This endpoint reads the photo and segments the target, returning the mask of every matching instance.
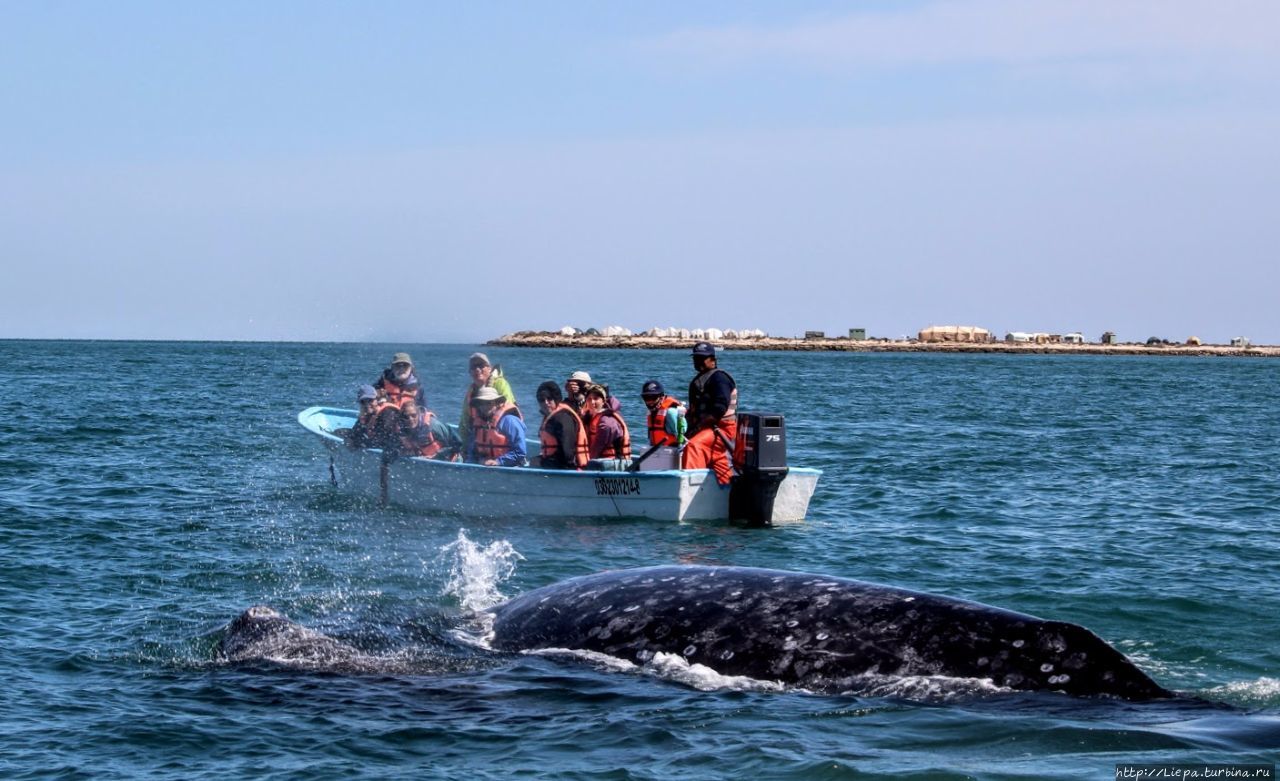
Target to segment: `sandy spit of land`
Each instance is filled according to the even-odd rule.
[[[974,343],[922,342],[915,340],[884,340],[810,339],[766,337],[746,340],[724,340],[716,343],[717,349],[741,350],[876,352],[988,353],[1082,355],[1230,356],[1235,357],[1280,357],[1280,346],[1252,345],[1243,348],[1226,345],[1203,344],[1199,345],[1165,344],[1150,346],[1138,343],[1112,344],[1044,344],[1000,342]],[[487,345],[515,347],[656,349],[690,349],[696,340],[639,336],[572,336],[543,332],[517,332],[488,341]]]

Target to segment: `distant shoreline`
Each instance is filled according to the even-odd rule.
[[[753,339],[715,341],[717,349],[818,352],[1009,354],[1250,357],[1280,357],[1280,346],[1252,345],[1245,347],[1205,344],[1198,345],[1170,344],[1151,345],[1132,343],[1106,345],[1094,343],[1078,344],[1055,343],[1047,344],[1004,342],[969,343],[961,342],[921,342],[917,340],[884,340],[814,339],[766,337]],[[516,332],[485,342],[490,346],[514,347],[651,349],[689,349],[697,340],[692,339],[631,336],[566,335],[544,332]]]

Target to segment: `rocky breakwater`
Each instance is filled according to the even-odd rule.
[[[764,337],[750,339],[716,340],[717,349],[745,350],[872,352],[991,353],[1081,355],[1230,356],[1247,357],[1280,357],[1280,346],[1251,345],[1246,347],[1206,344],[1197,345],[1124,343],[1120,344],[1045,344],[1002,342],[924,342],[917,340],[904,340],[827,338],[817,339]],[[512,347],[646,349],[689,349],[698,340],[638,335],[614,336],[576,334],[572,335],[550,332],[520,331],[487,341],[486,345]]]

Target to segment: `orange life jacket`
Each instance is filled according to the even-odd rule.
[[[650,409],[648,416],[649,445],[664,445],[673,446],[678,444],[678,437],[665,431],[665,422],[667,410],[680,406],[680,401],[670,396],[664,396],[654,408]]]
[[[437,440],[431,428],[431,424],[434,419],[434,413],[428,410],[419,412],[419,419],[418,426],[413,429],[405,429],[402,439],[402,453],[430,458],[434,457],[445,448],[445,443]],[[425,443],[421,438],[425,432]]]
[[[357,412],[357,425],[371,426],[384,409],[392,405],[383,397],[379,396],[374,399],[367,412]]]
[[[522,420],[522,415],[517,407],[509,403],[504,403],[501,407],[495,408],[487,419],[473,418],[473,425],[472,432],[474,436],[475,457],[479,463],[489,459],[496,460],[507,453],[510,448],[509,439],[499,431],[498,424],[503,417],[513,414]]]
[[[577,423],[577,433],[574,453],[572,454],[573,464],[578,470],[584,469],[589,459],[589,450],[586,426],[577,411],[569,405],[561,401],[544,420],[539,433],[541,444],[541,455],[544,460],[555,457],[559,449],[558,439],[547,430],[547,424],[553,416],[563,411],[569,412]]]
[[[385,373],[374,386],[382,390],[386,398],[386,403],[397,408],[401,408],[405,400],[413,399],[421,407],[425,406],[421,384],[416,379],[416,375],[411,374],[408,382],[402,386]]]
[[[620,443],[615,442],[599,454],[600,458],[615,458],[625,460],[631,458],[631,443],[628,428],[624,419],[614,410],[607,406],[598,414],[592,414],[589,424],[590,433],[593,437],[598,429],[601,416],[608,416],[613,418],[619,423],[622,430],[622,437]],[[610,449],[614,454],[610,456]]]

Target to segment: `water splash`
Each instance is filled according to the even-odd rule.
[[[1280,700],[1280,679],[1265,676],[1254,680],[1238,681],[1207,689],[1204,693],[1211,698],[1247,707],[1267,707],[1276,705]]]
[[[468,538],[465,529],[459,529],[457,539],[441,547],[441,558],[449,563],[449,573],[441,594],[456,598],[463,609],[479,612],[502,602],[508,598],[499,590],[499,585],[514,574],[517,562],[525,559],[507,540],[497,540],[483,547]]]

